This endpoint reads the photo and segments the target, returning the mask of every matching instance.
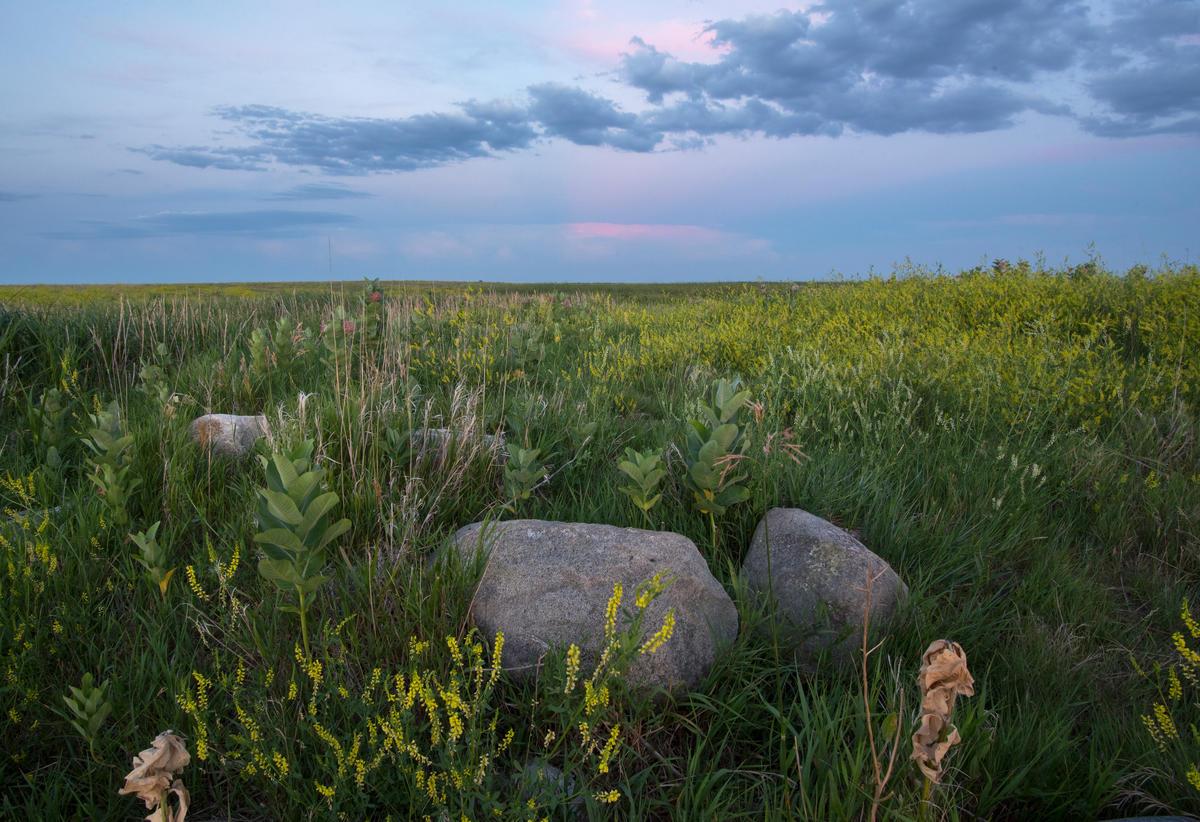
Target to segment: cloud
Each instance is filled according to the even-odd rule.
[[[350,199],[370,198],[375,195],[332,183],[307,183],[299,185],[287,190],[274,193],[266,199],[288,201]]]
[[[473,101],[463,104],[459,112],[422,114],[400,119],[358,118],[337,118],[258,105],[220,107],[214,112],[253,142],[251,146],[171,149],[157,146],[142,150],[153,158],[190,166],[262,171],[271,164],[318,169],[332,175],[351,175],[385,171],[410,171],[475,158],[492,156],[495,152],[527,147],[537,136],[523,111],[499,102],[479,103]]]
[[[37,195],[33,194],[4,191],[0,191],[0,203],[14,202],[27,200],[35,198]]]
[[[356,220],[353,216],[335,212],[280,210],[260,210],[232,212],[162,212],[138,217],[123,223],[100,221],[83,221],[80,229],[50,232],[45,236],[55,239],[139,239],[155,237],[190,235],[219,235],[267,237],[301,236],[315,229],[349,224]]]
[[[144,154],[152,159],[169,162],[182,166],[203,169],[212,168],[226,170],[240,170],[261,171],[267,168],[265,161],[267,155],[262,150],[255,148],[242,149],[222,147],[205,147],[197,146],[173,148],[159,145],[153,145],[146,147],[132,147],[131,151]]]
[[[311,169],[335,176],[412,171],[527,149],[541,141],[555,140],[632,152],[700,148],[719,136],[890,135],[914,131],[943,134],[986,132],[1008,128],[1027,112],[1070,117],[1094,135],[1121,137],[1167,133],[1200,134],[1200,0],[1147,0],[1101,9],[1083,0],[906,0],[827,0],[802,10],[709,21],[696,34],[714,60],[684,60],[640,37],[632,37],[613,78],[644,97],[645,108],[632,112],[594,91],[557,83],[531,84],[516,100],[466,101],[453,110],[392,118],[335,117],[262,105],[222,106],[213,113],[231,125],[244,144],[172,147],[157,145],[133,149],[153,158],[195,168],[259,171],[276,166]]]
[[[1016,0],[1002,4],[967,0],[912,0],[908,2],[830,0],[803,10],[709,22],[704,30],[724,53],[715,63],[685,62],[635,37],[617,72],[625,83],[643,92],[660,127],[698,134],[757,133],[779,137],[800,134],[838,135],[846,131],[885,135],[916,130],[937,133],[979,132],[1005,128],[1026,111],[1070,116],[1077,106],[1098,108],[1101,112],[1077,118],[1092,133],[1123,136],[1167,131],[1199,133],[1195,116],[1200,107],[1200,51],[1187,35],[1199,27],[1200,3],[1195,0],[1153,0],[1124,6],[1107,20],[1082,0]]]
[[[646,129],[643,120],[634,114],[622,111],[611,101],[581,89],[555,84],[541,84],[528,89],[532,101],[527,111],[532,122],[539,123],[546,137],[560,137],[578,145],[595,146],[609,146],[630,151],[644,152],[652,150],[662,139],[662,134]]]
[[[566,224],[565,228],[568,238],[582,240],[592,239],[625,241],[634,240],[667,240],[712,242],[724,239],[729,236],[726,232],[703,226],[684,224],[653,224],[597,222],[579,222]]]

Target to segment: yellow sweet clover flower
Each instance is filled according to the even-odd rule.
[[[674,608],[670,608],[666,613],[661,627],[650,637],[643,644],[639,650],[639,654],[653,654],[659,649],[670,639],[673,634],[676,622]]]
[[[1200,666],[1200,654],[1193,650],[1188,646],[1183,634],[1179,632],[1175,632],[1172,636],[1173,642],[1179,655],[1183,661],[1185,667],[1195,667]]]
[[[497,631],[495,635],[492,652],[492,658],[491,662],[492,668],[491,674],[489,678],[489,685],[495,685],[498,680],[500,674],[501,668],[502,653],[505,639],[502,631]]]
[[[1182,694],[1182,684],[1176,669],[1173,667],[1169,670],[1168,677],[1168,684],[1169,682],[1168,695],[1170,701],[1175,702],[1181,698]]]
[[[601,751],[597,767],[599,774],[608,774],[611,760],[616,751],[619,740],[620,727],[619,723],[613,725],[607,740]]]
[[[1154,715],[1156,721],[1164,736],[1169,739],[1178,739],[1178,731],[1173,720],[1164,704],[1160,703],[1155,703],[1153,707]]]
[[[572,692],[576,684],[577,678],[579,673],[581,652],[578,645],[572,643],[567,650],[566,659],[566,681],[564,692],[568,694]]]
[[[623,596],[623,586],[619,582],[614,584],[613,592],[606,606],[605,621],[605,637],[606,641],[611,640],[615,633],[618,610]]]
[[[1140,720],[1148,732],[1157,747],[1160,751],[1165,752],[1166,746],[1160,729],[1152,715],[1145,714],[1140,716]]]
[[[612,790],[597,792],[594,796],[595,800],[603,804],[612,804],[619,801],[621,795],[619,791],[615,789],[610,789]]]
[[[456,665],[461,666],[465,663],[464,662],[460,646],[456,638],[452,636],[446,636],[446,644]]]
[[[1200,792],[1200,771],[1195,764],[1191,764],[1186,774],[1187,779],[1194,789]]]
[[[196,573],[193,565],[189,565],[184,569],[191,589],[199,600],[205,601],[209,601],[209,595],[203,590],[198,581]]]
[[[1182,601],[1181,612],[1181,618],[1187,629],[1193,639],[1200,639],[1200,625],[1190,612],[1189,603],[1186,598]]]
[[[333,786],[327,786],[319,782],[314,782],[314,786],[319,794],[328,800],[333,798],[336,792],[336,788]]]

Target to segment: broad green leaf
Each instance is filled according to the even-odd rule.
[[[303,515],[291,497],[287,494],[263,488],[260,493],[262,499],[271,515],[282,524],[293,526],[299,525],[303,519]]]
[[[303,518],[297,530],[300,538],[311,544],[307,537],[323,516],[337,506],[339,499],[335,492],[326,492],[312,501],[305,510]]]
[[[344,518],[329,526],[321,537],[314,550],[319,551],[335,539],[349,530],[351,524],[349,519]]]
[[[727,423],[716,428],[712,434],[711,440],[717,443],[723,451],[727,451],[731,448],[738,435],[738,426]]]
[[[298,554],[304,552],[305,548],[293,532],[282,528],[274,528],[254,535],[255,542],[265,546],[276,546],[282,550],[292,554]]]

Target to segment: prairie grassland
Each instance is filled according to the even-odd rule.
[[[868,816],[876,787],[869,740],[912,733],[915,670],[929,641],[945,636],[967,649],[977,690],[954,714],[961,737],[943,783],[928,794],[903,742],[880,808],[881,818],[1096,818],[1139,810],[1200,811],[1200,691],[1196,681],[1200,628],[1181,618],[1181,602],[1200,599],[1200,273],[1194,266],[1116,275],[1093,265],[1039,272],[1023,264],[948,276],[912,276],[842,284],[647,287],[384,284],[377,302],[366,285],[0,291],[0,472],[5,513],[0,536],[0,815],[12,818],[131,818],[141,805],[116,793],[131,756],[168,727],[184,735],[194,760],[184,773],[195,818],[566,818],[574,807],[593,818],[852,819]],[[741,634],[696,692],[663,699],[625,690],[619,675],[573,689],[573,661],[559,653],[534,685],[495,672],[495,638],[473,634],[467,614],[477,569],[426,561],[458,526],[487,517],[515,516],[662,528],[690,536],[740,608]],[[853,530],[909,583],[910,603],[871,660],[865,697],[859,672],[831,666],[806,674],[760,629],[773,618],[742,596],[736,574],[757,520],[773,505],[799,506]],[[260,462],[209,459],[188,439],[188,422],[205,411],[267,415],[273,435],[258,447],[281,453],[309,441],[350,529],[333,542],[300,628],[295,599],[258,572]],[[751,392],[744,453],[749,497],[709,523],[684,485],[684,429],[715,380],[736,375]],[[663,498],[645,514],[621,491],[617,463],[626,448],[664,450]],[[436,465],[413,447],[410,431],[431,425],[463,431],[460,444]],[[107,688],[92,701],[111,711],[89,725],[63,702],[87,673]],[[563,769],[562,784],[521,795],[510,778],[535,760]],[[499,432],[525,454],[506,468],[475,434]]]

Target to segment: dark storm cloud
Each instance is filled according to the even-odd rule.
[[[1126,5],[1107,20],[1087,4],[1070,0],[1022,0],[1000,4],[985,0],[951,0],[842,2],[838,0],[797,12],[710,22],[705,30],[724,55],[712,64],[681,61],[636,38],[618,73],[661,112],[666,98],[678,96],[688,103],[675,106],[690,115],[683,126],[695,133],[838,134],[845,130],[886,135],[915,129],[934,133],[988,131],[1009,126],[1017,115],[1027,111],[1069,115],[1072,103],[1104,112],[1078,117],[1084,127],[1098,134],[1135,134],[1195,130],[1193,116],[1200,107],[1197,65],[1200,45],[1180,35],[1200,33],[1200,4],[1192,0],[1162,0]],[[1072,73],[1085,77],[1079,100],[1062,91]]]
[[[288,201],[326,200],[343,199],[358,199],[371,198],[372,194],[331,183],[308,183],[295,186],[289,190],[277,192],[266,199]]]
[[[354,222],[354,216],[335,212],[280,210],[260,210],[232,212],[164,212],[135,218],[126,222],[82,221],[79,229],[51,232],[45,236],[55,239],[137,239],[168,236],[199,235],[300,236],[315,229]]]
[[[1200,0],[1146,0],[1102,8],[1079,0],[907,0],[831,0],[804,10],[713,21],[704,28],[721,55],[714,63],[685,62],[635,36],[615,75],[624,84],[643,93],[649,107],[634,113],[591,91],[554,83],[530,85],[521,101],[467,101],[455,111],[388,119],[330,117],[259,105],[217,108],[216,113],[235,127],[249,145],[136,149],[152,157],[192,167],[255,170],[281,165],[345,175],[418,170],[523,149],[548,138],[633,152],[701,147],[719,135],[785,137],[811,135],[984,132],[1007,128],[1028,111],[1071,117],[1093,134],[1116,137],[1166,133],[1200,134]]]
[[[529,119],[541,126],[543,134],[548,137],[560,137],[578,145],[598,146],[603,145],[631,151],[651,151],[662,139],[663,134],[645,129],[645,122],[635,114],[622,111],[610,100],[577,88],[555,84],[541,84],[528,88],[531,101],[528,111]]]

